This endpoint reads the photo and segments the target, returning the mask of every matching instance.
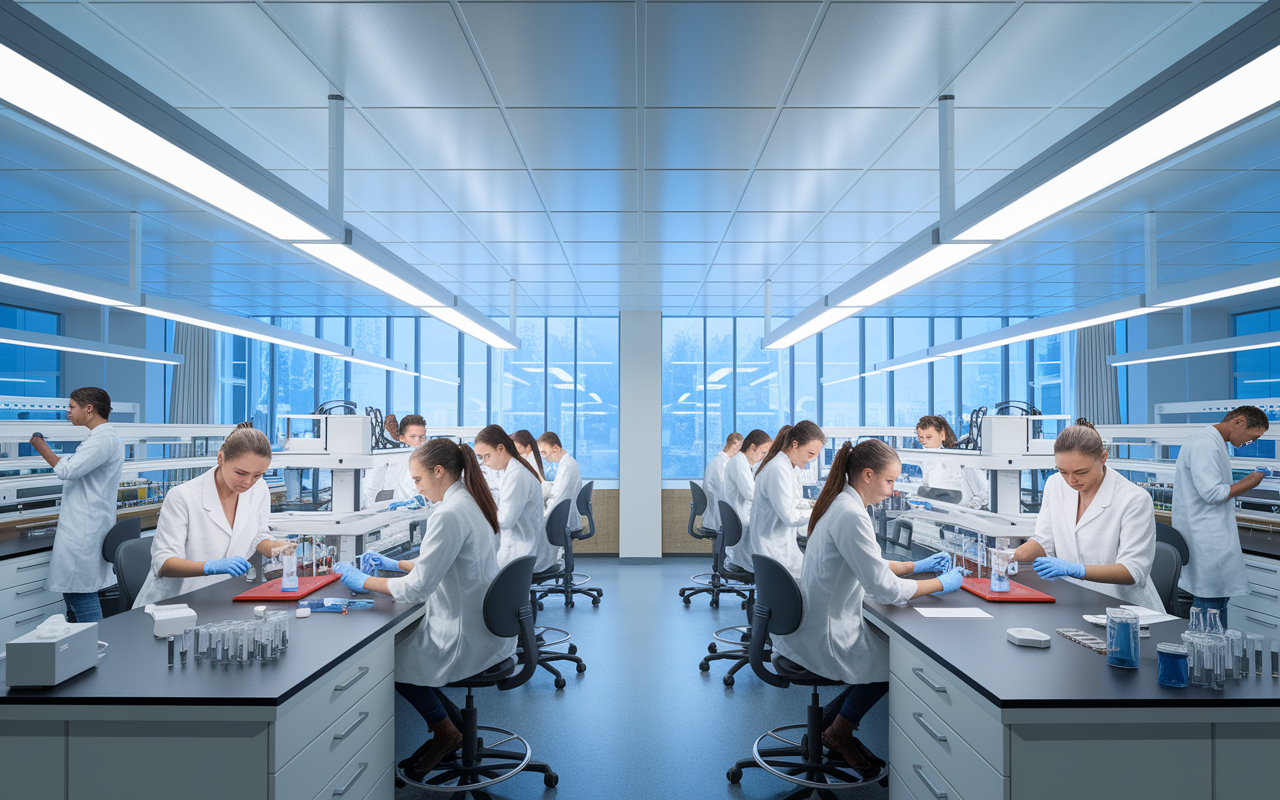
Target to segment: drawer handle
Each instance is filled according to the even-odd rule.
[[[912,716],[923,729],[936,741],[940,743],[947,743],[947,737],[937,732],[929,723],[925,721],[921,712],[914,712]]]
[[[20,620],[16,620],[14,624],[18,626],[26,623],[43,617],[45,612],[41,611],[30,617]]]
[[[1263,625],[1270,628],[1275,629],[1280,628],[1280,625],[1273,623],[1268,622],[1246,614],[1245,618],[1256,623]]]
[[[925,785],[926,787],[937,800],[946,800],[947,796],[947,792],[940,792],[924,773],[921,765],[913,765],[913,770]]]
[[[1275,594],[1261,591],[1255,589],[1251,589],[1250,592],[1251,595],[1256,595],[1264,597],[1275,600],[1280,599],[1280,595]]]
[[[44,591],[44,586],[39,586],[39,587],[16,593],[14,597],[20,597],[35,593]]]
[[[1246,562],[1246,567],[1274,574],[1280,572],[1277,568],[1272,568],[1266,567],[1249,562]]]
[[[365,720],[369,716],[369,712],[361,712],[357,720],[344,732],[334,734],[334,740],[343,740],[352,734]]]
[[[369,671],[369,667],[360,667],[356,676],[346,683],[337,685],[334,687],[334,691],[341,692],[349,689],[365,676]]]
[[[47,561],[42,561],[42,562],[25,565],[16,567],[16,571],[23,571],[44,566],[46,566],[50,563]]]
[[[922,668],[917,667],[912,669],[913,674],[914,674],[931,689],[935,692],[941,694],[946,694],[947,690],[945,686],[940,686],[929,679],[924,673]]]
[[[340,789],[335,789],[332,794],[333,797],[340,797],[345,795],[354,785],[361,776],[368,768],[368,762],[359,763],[359,768],[353,777],[349,780],[345,786]]]

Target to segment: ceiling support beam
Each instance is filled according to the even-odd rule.
[[[1156,212],[1147,212],[1144,217],[1144,244],[1145,292],[1149,294],[1157,290],[1158,272],[1157,235],[1157,223]]]
[[[938,98],[939,144],[939,225],[942,242],[946,242],[950,237],[949,224],[955,210],[955,95],[945,94]]]
[[[764,283],[764,334],[766,337],[771,333],[772,309],[771,279],[766,279]]]
[[[345,98],[340,94],[328,94],[328,138],[329,142],[328,161],[328,206],[331,217],[340,224],[344,219],[345,137]]]
[[[131,293],[140,291],[140,278],[142,266],[142,224],[141,215],[137,212],[130,212],[128,280],[128,288]]]
[[[516,336],[518,304],[518,296],[517,281],[510,278],[509,283],[510,332],[514,336]]]

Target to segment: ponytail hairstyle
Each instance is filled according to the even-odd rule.
[[[758,429],[754,429],[744,438],[741,449],[744,451],[752,447],[758,447],[771,440],[768,434],[762,430]]]
[[[536,468],[541,480],[545,480],[545,473],[540,452],[537,447],[537,441],[528,430],[522,429],[512,434],[511,437],[514,442],[523,447],[527,447],[531,449],[532,455],[536,462]],[[524,459],[517,451],[517,455]]]
[[[537,441],[541,443],[545,443],[553,447],[564,448],[559,437],[555,432],[547,431],[540,436]]]
[[[250,454],[269,459],[273,456],[269,440],[266,435],[254,428],[252,421],[246,421],[238,424],[235,428],[224,440],[219,450],[223,457],[224,461],[230,461],[238,458],[243,455]]]
[[[891,465],[900,461],[897,453],[880,439],[867,439],[854,446],[847,440],[835,456],[828,477],[811,513],[807,534],[811,535],[817,523],[846,486],[852,484],[856,477],[866,469],[870,469],[877,474]]]
[[[1075,424],[1068,427],[1059,434],[1054,442],[1054,454],[1076,452],[1093,458],[1097,460],[1101,460],[1105,451],[1103,439],[1092,423],[1082,417],[1077,419]]]
[[[766,465],[779,453],[790,449],[794,443],[802,446],[814,440],[825,440],[825,434],[816,424],[808,420],[803,420],[793,425],[784,425],[773,440],[771,447],[757,469],[756,475],[757,479]]]
[[[538,472],[517,451],[515,443],[500,425],[492,424],[482,429],[477,435],[475,441],[494,448],[501,446],[509,456],[531,472],[536,479],[541,482]]]
[[[447,473],[456,480],[461,479],[465,488],[472,495],[496,536],[499,527],[496,503],[480,470],[480,465],[471,447],[465,444],[459,444],[447,438],[437,438],[429,441],[416,449],[410,457],[428,472],[439,466]]]
[[[921,417],[915,426],[917,430],[924,429],[931,429],[940,432],[943,438],[942,447],[948,449],[955,448],[957,444],[957,436],[952,428],[944,417],[935,415],[927,415]]]

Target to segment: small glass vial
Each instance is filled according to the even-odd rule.
[[[298,556],[295,549],[291,548],[282,554],[283,570],[281,586],[281,590],[287,592],[294,591],[298,591],[299,587],[298,572]]]
[[[1260,677],[1264,674],[1263,670],[1265,654],[1264,652],[1265,644],[1265,640],[1260,634],[1252,633],[1246,633],[1246,660],[1252,665],[1253,673]]]

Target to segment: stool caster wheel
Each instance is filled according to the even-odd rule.
[[[685,597],[682,593],[683,603],[687,606],[691,605],[691,598],[686,596]]]
[[[686,590],[685,589],[681,589],[678,593],[681,598],[685,598],[686,594]]]
[[[592,600],[592,604],[593,606],[597,606],[601,603],[601,598],[595,596]]]
[[[544,605],[540,600],[537,604],[537,607],[539,611],[544,610]]]
[[[709,604],[711,608],[719,608],[719,602],[718,598],[712,598]]]
[[[723,682],[726,687],[733,687],[735,682],[735,678],[731,675],[727,675],[723,677]]]
[[[744,599],[740,604],[740,608],[744,610],[747,608],[747,603]]]
[[[887,773],[884,777],[879,780],[879,785],[884,788],[889,788],[889,776]]]
[[[585,663],[580,663],[576,665],[576,671],[580,674],[586,671],[587,667]]]
[[[709,644],[707,649],[710,654],[717,654],[717,646],[714,642]]]
[[[569,655],[576,655],[578,649],[576,644],[569,644],[567,651]]]
[[[565,604],[566,608],[571,608],[575,606],[575,602],[571,600],[567,600]]]
[[[555,678],[554,685],[556,689],[564,689],[567,683],[563,677]]]
[[[548,788],[554,788],[558,785],[559,776],[555,773],[549,772],[544,775],[544,785]]]
[[[736,767],[729,769],[726,775],[728,781],[732,784],[739,784],[743,775],[742,770]]]
[[[710,668],[710,663],[704,660],[699,665],[700,671],[704,672],[708,672]]]

